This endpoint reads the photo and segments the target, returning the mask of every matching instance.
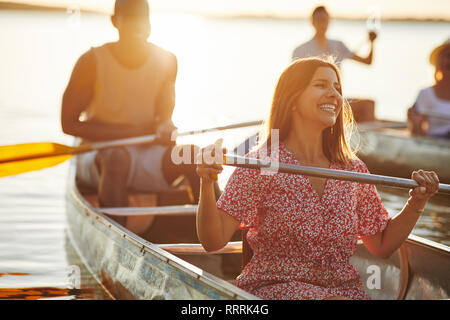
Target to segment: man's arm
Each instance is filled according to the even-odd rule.
[[[148,124],[137,126],[127,126],[101,123],[93,121],[81,121],[80,116],[87,108],[93,100],[96,77],[96,63],[93,51],[88,51],[80,57],[75,66],[68,85],[63,96],[61,118],[62,129],[64,133],[75,136],[84,138],[93,141],[110,140],[137,136],[151,134],[153,130],[153,124],[150,120]]]
[[[370,50],[370,51],[367,57],[361,57],[354,53],[353,54],[350,58],[351,59],[355,61],[363,63],[369,65],[371,65],[373,60],[373,56],[374,40],[377,38],[376,33],[372,32],[370,34],[369,32]]]
[[[165,81],[158,95],[155,114],[156,118],[157,126],[171,122],[171,120],[175,105],[175,85],[177,74],[177,61],[176,56],[169,52],[167,57],[168,61],[168,69],[166,74]]]
[[[422,110],[425,110],[424,106],[426,105],[426,100],[425,95],[423,89],[419,93],[417,98],[413,106],[408,109],[407,112],[408,127],[412,135],[420,135],[425,136],[428,134],[429,124],[429,120],[427,116],[419,112]]]
[[[350,58],[351,59],[355,61],[360,62],[365,64],[370,65],[372,64],[373,56],[373,43],[371,43],[371,47],[369,55],[367,57],[363,57],[359,56],[354,53],[353,54]]]
[[[161,88],[156,101],[155,120],[155,124],[157,131],[158,143],[169,145],[174,145],[176,141],[172,141],[172,132],[177,129],[171,120],[175,105],[175,85],[177,73],[177,60],[174,54],[169,53],[166,57],[168,60],[168,68],[165,74],[165,80]]]

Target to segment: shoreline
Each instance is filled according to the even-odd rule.
[[[58,6],[49,6],[39,5],[27,4],[8,2],[0,2],[0,11],[39,11],[62,12],[67,12],[67,10],[74,7]],[[101,14],[106,12],[84,9],[79,9],[83,13],[92,13]]]
[[[257,20],[261,19],[294,20],[308,20],[310,16],[300,15],[293,15],[285,16],[265,14],[221,14],[213,13],[209,14],[200,12],[190,12],[168,11],[157,12],[157,14],[185,14],[203,16],[203,17],[221,19],[253,19]],[[0,2],[0,11],[5,11],[9,10],[14,11],[40,11],[63,12],[68,12],[66,11],[72,7],[60,6],[50,6],[27,4],[8,2]],[[450,22],[450,19],[438,18],[418,18],[404,17],[402,18],[392,17],[382,18],[381,21],[386,22],[436,22],[441,23]],[[337,16],[333,19],[345,21],[366,21],[368,17],[349,17]],[[80,13],[89,13],[110,15],[111,13],[104,10],[99,10],[80,8]]]

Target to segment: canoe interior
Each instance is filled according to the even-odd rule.
[[[149,242],[162,245],[171,244],[200,244],[196,232],[196,220],[195,215],[179,216],[172,216],[128,217],[126,226],[139,236]],[[203,255],[184,253],[180,255],[183,259],[208,272],[232,283],[239,274],[242,266],[242,253],[235,253]],[[130,207],[172,206],[177,205],[194,204],[190,195],[190,190],[185,180],[180,180],[175,190],[158,194],[141,193],[135,192],[130,193],[129,198]],[[99,208],[97,195],[95,191],[84,186],[77,184],[77,188],[82,196],[95,208]],[[242,238],[241,230],[237,230],[230,241],[240,241]]]

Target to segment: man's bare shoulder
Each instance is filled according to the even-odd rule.
[[[150,51],[151,56],[157,59],[161,59],[165,61],[169,61],[171,63],[176,63],[177,59],[175,55],[171,52],[153,43],[148,42],[148,47]]]
[[[84,73],[92,74],[94,73],[95,75],[96,65],[96,60],[94,50],[95,49],[91,48],[80,56],[74,68],[75,69]]]
[[[92,48],[91,49],[82,54],[78,59],[73,69],[68,86],[66,91],[71,92],[76,91],[81,89],[82,91],[90,90],[93,88],[96,78],[96,58]]]

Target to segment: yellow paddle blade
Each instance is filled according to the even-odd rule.
[[[68,155],[60,156],[48,157],[26,160],[4,163],[0,163],[0,177],[10,176],[32,171],[38,170],[54,166],[59,164],[71,158],[73,156],[69,154]]]
[[[60,144],[47,142],[43,143],[34,143],[0,146],[0,177],[8,176],[41,169],[54,166],[67,160],[72,157],[72,153],[74,148]]]

